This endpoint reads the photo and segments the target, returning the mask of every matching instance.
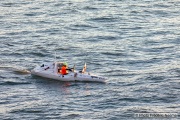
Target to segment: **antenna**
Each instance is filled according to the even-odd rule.
[[[55,51],[55,55],[54,53],[55,61],[56,63],[56,49]]]

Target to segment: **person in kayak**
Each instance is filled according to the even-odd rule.
[[[69,73],[67,72],[70,71],[72,72],[73,68],[68,68],[68,66],[66,62],[64,62],[61,68],[58,68],[58,73],[63,74],[61,75],[65,75]]]
[[[61,67],[61,71],[60,71],[62,75],[64,75],[68,74],[67,67],[67,63],[63,63],[63,66]]]

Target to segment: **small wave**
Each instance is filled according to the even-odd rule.
[[[163,81],[167,78],[165,76],[155,75],[151,75],[147,76],[146,80],[152,80],[156,82],[161,81]],[[161,72],[161,74],[162,74],[162,73]]]
[[[126,97],[124,98],[120,98],[119,101],[123,101],[132,102],[136,102],[140,100],[135,98],[130,98]]]
[[[36,16],[36,14],[34,13],[27,13],[23,15],[27,16]]]
[[[7,82],[0,83],[0,85],[19,85],[30,84],[32,83],[24,82],[17,82],[9,81],[5,81]]]
[[[20,109],[12,110],[11,113],[41,113],[44,112],[40,109],[41,110],[36,109],[24,108],[26,109]]]
[[[36,53],[38,52],[34,52],[30,53],[30,54],[41,57],[45,57],[47,55],[45,54],[40,52]]]
[[[53,7],[60,7],[65,5],[62,3],[57,3],[53,5],[55,6]]]
[[[110,52],[103,52],[100,54],[111,56],[127,56],[123,53],[120,53]]]
[[[99,9],[91,6],[87,6],[82,9],[86,10],[90,10],[90,11],[94,10],[98,10]]]
[[[13,44],[7,43],[4,45],[11,46],[15,46]]]
[[[83,26],[79,25],[73,25],[75,26],[71,26],[70,28],[67,28],[74,31],[87,31],[87,29],[91,29],[93,27],[87,26],[83,25],[85,26],[81,25]]]
[[[0,78],[5,79],[7,77],[0,76]]]
[[[64,118],[69,119],[73,119],[80,116],[81,115],[73,113],[71,114],[65,115]]]
[[[158,101],[162,103],[171,103],[179,101],[177,97],[175,96],[168,96],[166,97],[160,97],[156,99]]]
[[[76,24],[74,25],[73,26],[73,27],[78,28],[87,28],[85,29],[96,28],[91,25],[87,24]]]
[[[110,35],[111,36],[97,36],[97,39],[108,40],[117,40],[118,38],[118,37]]]
[[[118,20],[117,18],[109,17],[96,17],[98,18],[93,18],[89,19],[90,21],[101,22],[114,22]]]
[[[91,42],[94,44],[94,42],[99,42],[103,40],[104,41],[105,40],[109,41],[110,40],[116,40],[119,38],[117,36],[109,35],[99,35],[97,36],[91,37],[87,37],[86,41]]]
[[[3,5],[2,3],[3,7],[11,7],[15,5],[15,3],[3,3]]]

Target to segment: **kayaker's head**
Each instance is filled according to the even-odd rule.
[[[65,62],[64,61],[63,66],[67,66],[66,67],[69,65]]]

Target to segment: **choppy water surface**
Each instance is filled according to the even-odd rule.
[[[98,0],[94,1],[90,0],[15,0],[0,0],[0,7],[0,68],[0,118],[3,119],[105,119],[109,120],[124,119],[134,119],[134,113],[146,112],[161,113],[178,113],[180,110],[180,48],[180,0],[148,0],[144,1],[140,0],[136,1],[132,0]],[[55,50],[57,53],[57,59],[61,61],[67,61],[71,67],[75,64],[77,69],[82,69],[84,62],[87,62],[87,70],[100,75],[107,77],[108,79],[106,84],[96,83],[68,82],[60,82],[33,76],[29,74],[21,74],[13,70],[16,68],[26,69],[30,70],[43,61],[53,61]]]

